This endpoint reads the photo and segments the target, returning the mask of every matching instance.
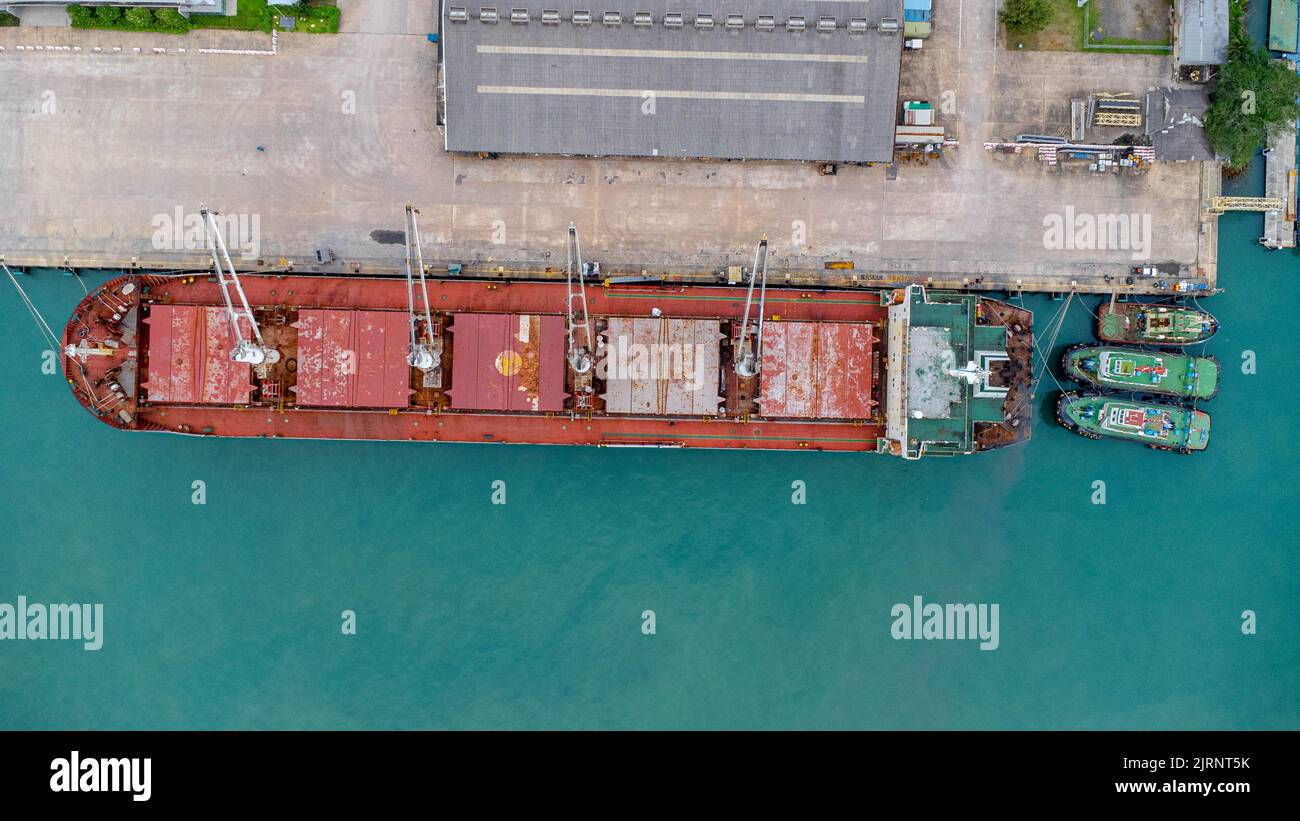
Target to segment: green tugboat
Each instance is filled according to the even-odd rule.
[[[1113,396],[1067,392],[1058,400],[1057,421],[1067,429],[1091,439],[1112,438],[1140,442],[1156,449],[1176,451],[1186,454],[1204,450],[1208,444],[1210,429],[1210,416],[1202,411],[1159,403],[1135,401]]]
[[[1217,332],[1218,321],[1206,311],[1174,305],[1120,302],[1103,304],[1098,315],[1098,337],[1104,341],[1115,343],[1133,343],[1163,346],[1182,346],[1207,340]]]
[[[1151,351],[1131,347],[1082,344],[1067,349],[1061,359],[1062,370],[1067,377],[1102,390],[1127,391],[1201,400],[1212,399],[1218,393],[1220,370],[1219,362],[1212,356],[1194,356],[1178,353]]]

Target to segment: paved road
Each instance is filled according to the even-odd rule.
[[[203,258],[153,247],[157,216],[206,204],[226,212],[258,215],[262,257],[314,262],[318,248],[371,268],[396,265],[402,246],[390,244],[408,200],[419,205],[432,258],[497,261],[562,259],[567,222],[579,224],[589,256],[633,266],[709,265],[748,259],[757,236],[769,234],[777,263],[818,269],[824,259],[852,258],[859,270],[953,283],[977,276],[1051,290],[1121,272],[1132,264],[1132,252],[1044,249],[1044,216],[1072,207],[1079,213],[1151,213],[1155,220],[1152,260],[1187,266],[1196,261],[1199,176],[1192,166],[1167,166],[1141,179],[1047,171],[1034,162],[994,157],[981,148],[983,140],[1025,127],[1059,132],[1071,93],[1115,85],[1117,71],[1140,90],[1168,71],[1164,58],[1111,55],[1008,54],[994,44],[994,0],[938,0],[936,33],[921,53],[905,55],[904,90],[938,101],[951,89],[959,107],[944,119],[964,144],[944,162],[902,167],[893,181],[882,168],[845,168],[832,178],[800,164],[534,158],[483,160],[445,154],[435,120],[436,50],[424,36],[437,28],[431,0],[342,0],[346,30],[338,36],[283,35],[276,57],[198,53],[200,48],[269,49],[265,35],[207,32],[181,37],[63,30],[0,29],[0,243],[8,259],[183,261]],[[39,43],[69,50],[16,51]]]

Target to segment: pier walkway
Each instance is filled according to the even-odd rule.
[[[1297,174],[1297,126],[1293,121],[1289,126],[1270,139],[1266,160],[1266,183],[1265,198],[1284,200],[1284,209],[1267,211],[1264,215],[1264,234],[1260,241],[1270,249],[1292,248],[1296,246]]]

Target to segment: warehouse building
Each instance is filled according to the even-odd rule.
[[[604,0],[511,0],[510,5],[469,5],[469,0],[444,0],[442,32],[446,148],[451,151],[529,154],[692,157],[887,163],[892,157],[902,43],[902,0],[760,0],[745,3],[723,0]]]
[[[1144,101],[1146,133],[1151,140],[1157,160],[1179,162],[1216,160],[1216,154],[1204,129],[1204,120],[1210,104],[1209,95],[1202,89],[1185,89],[1161,88],[1148,91]]]

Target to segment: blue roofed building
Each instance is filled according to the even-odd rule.
[[[904,37],[908,39],[923,39],[928,37],[931,32],[932,20],[932,0],[904,0]]]

